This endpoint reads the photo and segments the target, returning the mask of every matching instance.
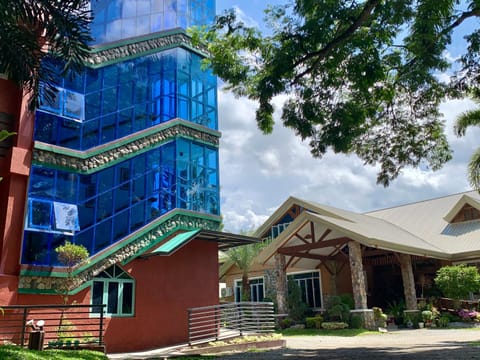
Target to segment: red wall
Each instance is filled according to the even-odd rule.
[[[111,319],[106,329],[105,340],[108,353],[134,351],[188,342],[187,308],[198,307],[218,304],[218,250],[217,243],[198,240],[194,240],[170,256],[156,256],[145,259],[137,259],[123,267],[136,280],[135,313],[135,317],[115,318]]]

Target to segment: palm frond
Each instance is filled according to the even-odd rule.
[[[480,148],[473,154],[468,166],[468,178],[471,185],[474,189],[479,190],[480,190]]]
[[[476,126],[480,125],[480,108],[464,112],[459,115],[454,126],[454,133],[458,136],[465,136],[466,130],[469,126]]]

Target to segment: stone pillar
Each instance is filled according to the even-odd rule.
[[[401,270],[404,289],[405,301],[407,310],[417,310],[417,302],[414,277],[411,259],[411,256],[407,254],[398,254],[398,258],[400,263]]]
[[[285,255],[276,253],[275,257],[275,261],[276,283],[276,290],[277,306],[277,310],[279,314],[287,314],[287,304],[286,300],[287,296],[287,282],[285,265],[286,263],[285,259]]]
[[[360,244],[354,241],[350,241],[348,244],[349,250],[349,259],[351,274],[352,282],[353,298],[354,296],[355,309],[367,309],[367,299],[363,265],[361,249]]]

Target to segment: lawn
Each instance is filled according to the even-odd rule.
[[[18,346],[10,345],[2,345],[0,348],[0,359],[5,360],[107,360],[108,358],[101,352],[85,350],[49,350],[41,351],[29,350]]]
[[[306,329],[289,328],[278,331],[276,331],[284,336],[333,336],[352,337],[361,335],[372,334],[378,334],[378,331],[371,331],[364,329],[340,329],[336,330],[318,329]]]

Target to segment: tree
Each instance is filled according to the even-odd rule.
[[[89,253],[87,249],[82,245],[73,244],[68,241],[66,241],[64,245],[61,245],[55,248],[58,260],[61,264],[67,268],[67,277],[61,282],[58,290],[62,297],[64,304],[68,304],[68,297],[69,293],[75,286],[75,278],[73,274],[74,267],[83,262],[89,257]]]
[[[456,123],[454,127],[454,133],[460,137],[465,135],[466,131],[469,126],[480,126],[480,107],[472,110],[464,112],[457,118]],[[480,190],[480,148],[474,152],[472,156],[468,166],[468,178],[471,185],[474,189]],[[472,97],[476,102],[480,103],[480,89],[476,89]]]
[[[330,148],[337,153],[355,153],[368,164],[380,164],[377,182],[387,186],[405,166],[417,166],[425,162],[434,170],[440,168],[451,156],[438,106],[446,95],[460,96],[465,88],[442,82],[437,73],[451,71],[453,65],[446,54],[447,46],[451,43],[452,33],[468,19],[480,16],[480,5],[478,1],[461,2],[457,0],[399,0],[333,1],[293,0],[286,5],[266,8],[266,19],[272,35],[266,35],[238,21],[233,11],[223,13],[210,27],[192,30],[193,41],[206,44],[211,55],[206,61],[206,65],[227,82],[227,88],[239,96],[246,96],[259,102],[256,117],[259,128],[267,134],[273,130],[273,97],[280,94],[289,94],[288,99],[283,106],[281,118],[284,125],[293,129],[302,140],[308,139],[313,156],[320,157]],[[467,84],[478,75],[478,51],[472,55],[468,51],[460,60],[460,70],[455,83]],[[466,37],[470,50],[480,43],[478,23],[469,26],[470,35]]]
[[[83,60],[89,55],[89,48],[88,43],[92,40],[89,34],[89,25],[91,18],[87,0],[9,0],[0,2],[0,65],[0,74],[6,74],[8,79],[27,91],[30,95],[30,106],[32,110],[38,103],[41,83],[45,84],[45,96],[52,96],[55,90],[53,85],[57,76],[65,75],[69,69],[77,72],[82,68]]]
[[[253,243],[232,248],[227,251],[228,258],[242,271],[242,300],[246,299],[249,300],[250,298],[250,288],[249,284],[248,275],[255,258],[261,250],[265,245],[262,243]]]
[[[478,292],[480,288],[480,275],[477,268],[474,266],[468,266],[464,264],[451,266],[445,266],[439,269],[434,280],[436,285],[438,286],[445,296],[456,300],[467,299],[470,293]]]

